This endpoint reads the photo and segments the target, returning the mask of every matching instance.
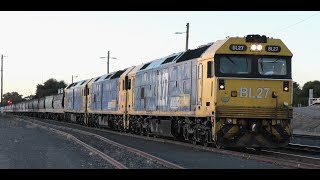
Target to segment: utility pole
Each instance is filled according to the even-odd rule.
[[[109,74],[109,61],[110,55],[110,51],[108,51],[107,60],[107,74]]]
[[[188,46],[189,36],[189,23],[187,23],[186,26],[186,31],[184,32],[175,32],[175,34],[181,34],[185,33],[186,35],[186,52],[188,50]]]
[[[107,74],[109,74],[109,60],[112,59],[118,59],[114,57],[110,57],[110,51],[108,51],[107,57],[100,57],[100,59],[108,58],[107,59]]]
[[[1,55],[1,108],[3,104],[3,58],[8,56],[4,56],[2,53]]]
[[[3,58],[5,57],[9,57],[7,56],[3,56],[5,55],[1,54],[1,102],[0,107],[2,107],[3,103]]]
[[[188,50],[188,46],[189,32],[189,23],[187,23],[186,26],[187,30],[186,31],[186,50]]]
[[[72,75],[72,84],[73,82],[73,78],[77,78],[79,76],[76,76]]]
[[[3,100],[3,54],[1,54],[1,106],[2,108]]]
[[[3,56],[5,55],[1,54],[1,102],[0,107],[2,107],[3,103],[3,58],[5,57],[9,57],[7,56]]]

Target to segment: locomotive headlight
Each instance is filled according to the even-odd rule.
[[[262,45],[258,44],[260,45],[257,45],[257,50],[260,51],[263,49]]]
[[[252,51],[256,51],[257,49],[257,45],[253,44],[253,46],[252,44],[250,48]]]
[[[288,92],[289,90],[289,81],[284,81],[283,84],[283,91]]]
[[[225,81],[223,79],[219,79],[218,82],[219,90],[224,90],[225,88]]]

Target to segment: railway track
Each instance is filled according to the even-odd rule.
[[[280,149],[264,149],[259,152],[265,156],[269,156],[270,157],[284,159],[289,162],[295,163],[300,167],[302,163],[305,165],[310,165],[314,167],[312,168],[320,169],[320,157],[316,157],[312,155],[308,154],[305,153],[307,151],[303,151],[304,153],[306,155],[304,155],[300,153],[296,153],[297,148],[298,149],[296,145],[294,149],[290,149],[293,147],[288,147]],[[309,153],[310,151],[308,150],[307,152]],[[299,150],[300,151],[301,151],[300,147]]]
[[[309,139],[316,140],[320,140],[320,136],[305,135],[301,134],[292,134],[291,138],[300,138]]]
[[[305,152],[312,153],[319,153],[320,155],[320,147],[316,146],[313,146],[300,144],[288,143],[290,144],[286,147],[285,148],[285,149],[293,151]]]
[[[34,122],[31,122],[20,118],[17,120],[21,120],[24,121],[28,123],[32,123],[43,128],[46,126],[47,127],[51,130],[56,132],[76,142],[82,146],[93,152],[114,166],[119,169],[128,169],[128,167],[122,163],[109,156],[101,151],[100,151],[92,146],[80,140],[73,135],[59,130],[57,129],[61,129],[67,131],[71,131],[96,138],[112,146],[114,146],[120,149],[123,149],[135,155],[152,161],[163,166],[162,168],[179,169],[184,169],[183,167],[160,158],[139,150],[131,147],[120,144],[102,136],[88,132],[73,128],[60,126],[35,120],[30,120]],[[55,127],[56,128],[51,128],[51,127]]]
[[[171,140],[167,139],[163,139],[152,137],[143,136],[139,135],[120,132],[104,129],[88,127],[77,124],[65,122],[58,121],[46,120],[57,124],[64,125],[68,124],[75,128],[90,129],[96,131],[100,131],[119,135],[123,136],[127,136],[141,139],[155,141],[165,143],[180,145],[185,147],[189,147],[196,150],[203,150],[216,153],[238,157],[245,159],[251,159],[269,163],[279,165],[288,168],[292,168],[315,169],[319,169],[320,165],[314,162],[314,160],[301,160],[301,158],[307,158],[309,157],[300,156],[299,159],[297,157],[293,158],[291,154],[287,153],[279,152],[272,150],[262,150],[258,152],[253,150],[251,151],[239,151],[224,149],[218,149],[210,147],[206,147],[192,144],[184,142]],[[315,159],[315,160],[320,162],[319,160]],[[75,130],[79,132],[79,130]],[[44,122],[39,121],[42,123]],[[48,124],[51,125],[53,124]]]
[[[302,144],[289,143],[287,147],[275,149],[263,149],[262,148],[260,152],[252,151],[248,153],[260,154],[271,157],[285,159],[294,163],[303,163],[311,165],[318,169],[320,168],[320,147],[318,146],[313,146]],[[320,140],[320,136],[300,135],[296,134],[292,136],[294,137],[313,139]]]

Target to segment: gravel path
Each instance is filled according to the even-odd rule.
[[[294,108],[293,111],[293,119],[292,123],[293,133],[296,134],[316,135],[319,135],[320,137],[320,106],[312,106],[308,107],[304,107]]]
[[[42,129],[24,122],[17,121],[12,118],[5,115],[0,115],[0,168],[3,169],[91,169],[114,168],[98,157],[72,141],[66,140],[65,138],[50,131]]]

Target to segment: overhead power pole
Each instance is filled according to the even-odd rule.
[[[186,26],[187,30],[186,31],[186,50],[188,50],[188,46],[189,32],[189,23],[187,23]]]

